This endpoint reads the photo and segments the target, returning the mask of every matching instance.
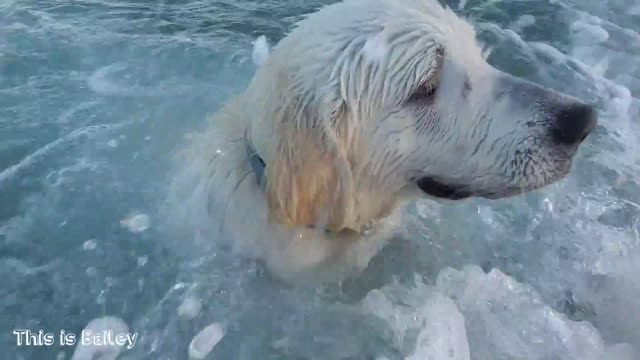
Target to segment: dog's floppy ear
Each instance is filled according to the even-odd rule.
[[[345,229],[360,230],[353,218],[353,185],[351,169],[346,152],[347,124],[344,105],[339,101],[329,102],[315,99],[305,99],[301,96],[295,96],[290,99],[284,99],[275,117],[274,132],[277,147],[271,163],[267,167],[267,200],[272,214],[278,222],[293,226],[303,225],[321,227],[334,231],[340,231]]]

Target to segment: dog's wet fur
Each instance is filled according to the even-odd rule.
[[[213,241],[225,241],[242,254],[262,260],[277,274],[287,278],[299,274],[342,273],[362,269],[402,224],[403,210],[408,203],[422,197],[458,200],[473,197],[497,199],[532,191],[562,179],[569,173],[574,155],[597,121],[595,109],[579,100],[497,70],[485,61],[471,25],[434,0],[348,0],[325,7],[307,17],[266,55],[246,90],[232,99],[210,120],[205,131],[191,138],[180,160],[183,168],[175,182],[174,196],[188,212],[186,225],[197,228]]]

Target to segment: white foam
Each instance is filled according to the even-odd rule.
[[[470,360],[470,351],[466,334],[464,318],[452,300],[440,294],[435,294],[426,305],[422,312],[422,316],[427,319],[426,323],[419,332],[417,340],[416,349],[412,355],[406,358],[410,360],[434,359],[449,360]]]
[[[85,274],[90,277],[95,277],[97,274],[97,269],[94,267],[87,267],[85,270]]]
[[[119,95],[130,92],[126,90],[126,86],[122,86],[113,82],[110,78],[114,72],[120,71],[126,69],[126,65],[118,63],[119,64],[114,64],[97,69],[88,79],[88,85],[91,90],[99,94],[106,95]]]
[[[189,296],[189,297],[185,298],[179,307],[178,306],[177,312],[179,316],[184,318],[191,319],[195,318],[200,312],[202,308],[201,302],[197,298]]]
[[[134,233],[140,233],[146,231],[150,227],[151,223],[150,217],[146,214],[142,213],[132,213],[125,218],[120,221],[121,225],[130,231]]]
[[[571,25],[571,29],[573,33],[573,37],[574,41],[578,41],[582,43],[599,43],[607,41],[609,38],[609,33],[601,26],[597,24],[591,24],[586,22],[580,21],[576,21]]]
[[[10,24],[5,26],[4,25],[4,30],[7,31],[17,31],[24,32],[29,30],[29,26],[26,25],[26,24],[19,22],[14,22]]]
[[[104,130],[113,130],[122,127],[125,123],[118,123],[116,124],[95,125],[77,129],[64,136],[53,141],[38,149],[24,158],[18,163],[7,168],[0,172],[0,184],[14,178],[21,171],[33,165],[59,147],[74,140],[83,136],[90,136],[97,132]]]
[[[223,327],[220,323],[212,323],[200,331],[192,340],[189,346],[188,354],[190,359],[200,360],[201,359],[205,359],[207,356],[225,335],[225,331]]]
[[[416,209],[419,216],[423,219],[434,219],[438,221],[440,214],[440,205],[435,202],[427,200],[418,200],[415,205],[416,205]]]
[[[114,343],[101,345],[83,343],[80,339],[76,339],[78,345],[76,347],[71,360],[94,360],[98,359],[103,360],[115,360],[124,347]],[[120,318],[108,316],[107,316],[91,320],[82,331],[89,331],[93,333],[102,333],[106,331],[110,331],[114,334],[124,334],[129,333],[129,329],[126,323]]]
[[[264,64],[267,60],[269,56],[270,50],[267,38],[263,34],[253,41],[252,60],[256,66],[260,66]]]
[[[427,359],[450,360],[470,360],[470,352],[466,334],[464,318],[453,301],[423,284],[418,278],[414,288],[407,289],[397,284],[387,286],[381,290],[372,290],[365,298],[362,303],[363,308],[368,312],[386,321],[389,325],[394,334],[394,340],[406,354],[409,360]],[[412,335],[417,332],[417,337],[414,345],[410,346]]]
[[[526,28],[535,24],[536,23],[536,19],[533,15],[527,14],[525,14],[520,16],[517,20],[513,22],[512,26],[516,31],[520,31]]]
[[[89,109],[98,105],[100,103],[97,101],[87,101],[74,106],[65,111],[58,117],[57,121],[61,123],[67,123],[79,112]]]
[[[97,240],[95,239],[89,239],[83,243],[83,249],[86,251],[91,251],[96,249],[97,245]]]
[[[470,343],[476,358],[489,359],[498,354],[503,354],[508,358],[546,359],[550,358],[595,360],[610,359],[608,349],[598,331],[589,322],[575,322],[547,306],[536,291],[529,286],[518,282],[496,269],[486,274],[478,266],[466,266],[462,270],[446,269],[441,272],[436,281],[436,288],[455,301],[464,316]]]
[[[633,348],[628,344],[616,344],[606,348],[603,356],[598,360],[637,360],[637,355]]]
[[[560,51],[554,47],[548,44],[539,42],[530,42],[530,46],[540,54],[546,57],[553,62],[557,64],[562,63],[566,61],[567,56]]]
[[[139,267],[143,267],[147,264],[148,260],[148,257],[146,256],[141,256],[137,258],[137,266]]]
[[[129,70],[130,66],[124,63],[116,63],[96,69],[88,78],[87,83],[89,89],[97,94],[105,96],[130,97],[154,97],[174,95],[192,91],[192,87],[184,85],[171,84],[169,85],[160,83],[153,86],[142,86],[129,83],[125,81],[129,76],[120,74]]]
[[[116,139],[112,139],[107,142],[107,145],[112,148],[117,148],[119,144],[118,140]]]

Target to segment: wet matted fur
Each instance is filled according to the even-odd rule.
[[[361,270],[401,225],[403,210],[407,203],[424,196],[456,200],[477,196],[496,199],[531,191],[563,178],[570,172],[572,157],[597,120],[594,109],[576,99],[507,74],[490,66],[484,59],[472,26],[435,0],[348,0],[325,7],[307,17],[270,52],[245,91],[232,99],[210,119],[205,131],[190,138],[180,161],[182,167],[174,183],[173,195],[187,215],[183,224],[205,233],[208,240],[225,242],[244,255],[260,259],[280,276]]]

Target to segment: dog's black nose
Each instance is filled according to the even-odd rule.
[[[557,113],[556,122],[553,132],[554,139],[559,143],[566,145],[577,145],[582,142],[597,124],[597,114],[595,110],[592,106],[585,104],[571,104]]]

